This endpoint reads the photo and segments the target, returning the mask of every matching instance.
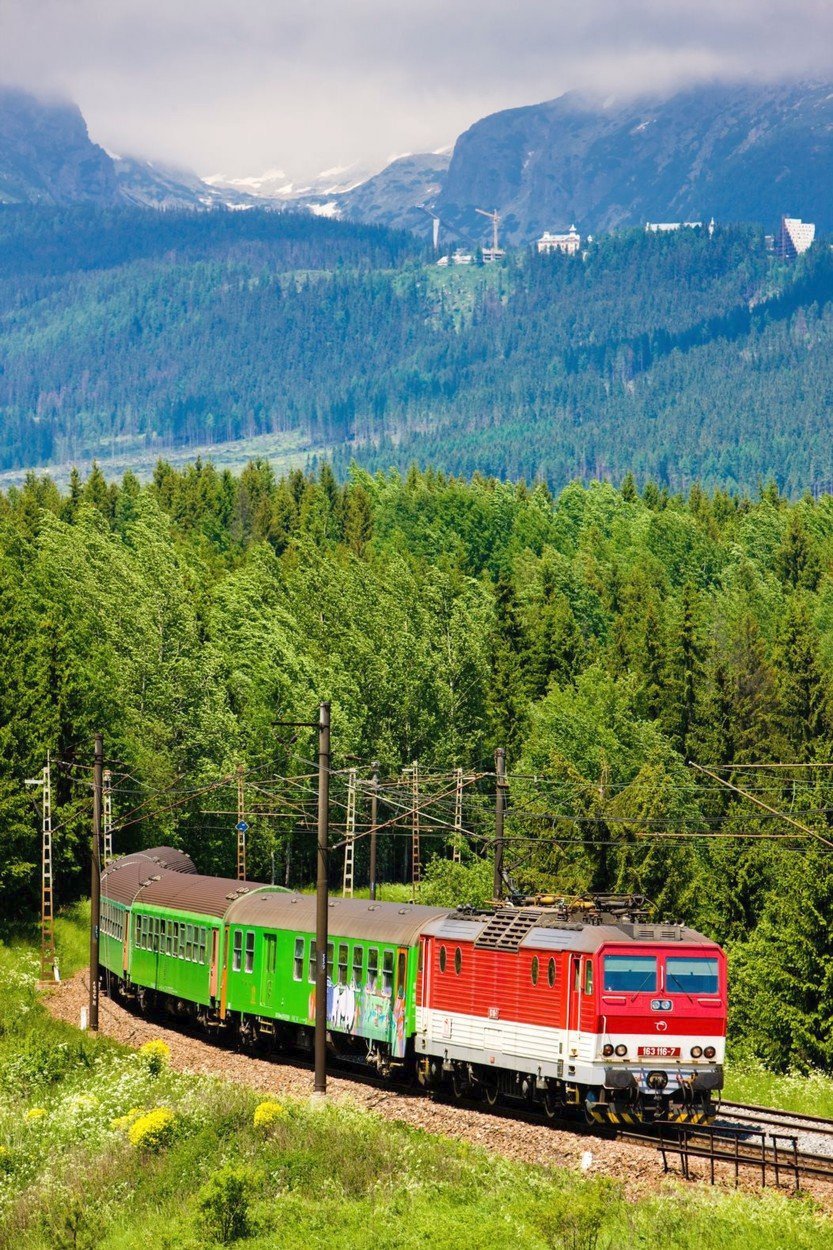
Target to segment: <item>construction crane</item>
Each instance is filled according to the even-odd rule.
[[[483,249],[483,257],[484,261],[493,261],[502,258],[506,253],[499,247],[499,232],[500,214],[497,210],[489,211],[478,208],[475,208],[476,212],[490,220],[492,224],[492,245],[491,249]]]
[[[441,223],[440,217],[430,208],[425,205],[416,206],[432,219],[432,233],[434,254],[439,251],[439,235]]]

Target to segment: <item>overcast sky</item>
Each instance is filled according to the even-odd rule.
[[[0,81],[68,95],[82,107],[93,138],[111,150],[159,157],[209,174],[246,175],[279,166],[297,180],[337,164],[382,165],[392,154],[439,149],[479,117],[502,108],[549,99],[574,86],[609,94],[670,88],[706,78],[833,76],[833,0],[584,0],[580,3],[557,0],[245,0],[0,0]]]

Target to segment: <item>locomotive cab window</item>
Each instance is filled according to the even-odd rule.
[[[246,936],[245,965],[245,972],[250,974],[253,970],[254,962],[255,940],[255,935],[254,931],[247,931]]]
[[[303,937],[295,937],[294,956],[293,979],[300,982],[303,978],[303,971],[305,947],[305,941]]]
[[[584,991],[585,995],[591,995],[593,991],[593,964],[589,960],[585,962],[584,973]]]
[[[653,956],[621,955],[606,955],[604,959],[603,970],[603,987],[605,992],[636,992],[654,993],[657,988],[657,959]]]
[[[708,994],[717,994],[719,986],[718,971],[718,962],[716,958],[700,957],[669,957],[666,961],[666,988],[669,993]]]
[[[233,947],[232,970],[236,972],[240,971],[242,967],[242,931],[235,931],[233,939]]]

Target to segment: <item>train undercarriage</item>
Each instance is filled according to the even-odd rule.
[[[649,1073],[642,1085],[625,1069],[610,1069],[604,1084],[593,1086],[431,1055],[416,1057],[410,1049],[404,1058],[393,1057],[387,1044],[332,1031],[328,1035],[328,1051],[335,1060],[388,1079],[415,1079],[425,1091],[448,1091],[458,1100],[482,1101],[490,1108],[500,1103],[543,1110],[549,1119],[578,1119],[597,1125],[708,1124],[718,1112],[722,1072],[694,1074],[668,1088],[668,1076],[662,1069]],[[222,1019],[219,1010],[137,985],[105,973],[101,989],[119,999],[134,1003],[143,1016],[161,1014],[219,1037],[250,1054],[312,1054],[314,1032],[313,1027],[230,1011]]]

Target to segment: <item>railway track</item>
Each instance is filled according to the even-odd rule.
[[[757,1105],[722,1101],[719,1108],[719,1118],[754,1125],[771,1125],[776,1128],[803,1133],[809,1133],[833,1137],[833,1119],[810,1114],[789,1112]]]
[[[735,1184],[739,1183],[741,1170],[759,1172],[762,1186],[772,1184],[777,1188],[786,1182],[798,1191],[802,1178],[833,1182],[833,1155],[798,1148],[801,1136],[833,1135],[833,1122],[825,1117],[806,1115],[799,1116],[776,1109],[745,1104],[723,1103],[719,1117],[712,1125],[693,1127],[665,1125],[634,1131],[623,1131],[617,1136],[619,1140],[651,1146],[662,1154],[664,1171],[672,1171],[675,1158],[683,1177],[691,1179],[692,1163],[707,1166],[711,1183],[715,1182],[718,1164],[734,1174]]]

